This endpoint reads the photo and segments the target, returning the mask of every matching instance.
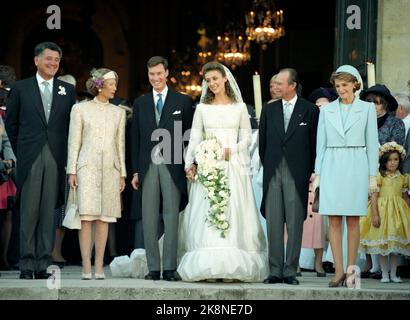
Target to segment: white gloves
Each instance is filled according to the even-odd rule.
[[[320,175],[315,175],[315,177],[312,183],[313,191],[314,191],[319,187],[320,181]]]

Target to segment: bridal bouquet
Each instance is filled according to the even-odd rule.
[[[204,140],[198,145],[195,151],[196,160],[198,164],[196,179],[205,188],[210,204],[209,213],[207,219],[210,225],[214,227],[221,232],[221,237],[225,239],[225,237],[230,225],[226,213],[225,214],[229,202],[230,192],[227,174],[227,163],[223,159],[223,149],[222,147],[216,138],[211,137]]]

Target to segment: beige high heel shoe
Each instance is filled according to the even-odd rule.
[[[89,273],[82,273],[82,275],[81,279],[84,280],[90,280],[92,279],[92,275],[91,272]]]
[[[105,274],[103,273],[95,273],[95,279],[98,280],[104,280],[105,278]]]

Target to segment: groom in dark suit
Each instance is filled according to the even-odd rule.
[[[136,99],[133,109],[132,134],[132,170],[133,174],[132,185],[134,189],[141,193],[141,205],[136,205],[132,207],[142,211],[142,222],[147,261],[149,273],[144,278],[148,280],[159,280],[161,267],[160,255],[158,241],[158,226],[161,207],[164,223],[163,262],[162,280],[174,281],[180,279],[176,273],[177,263],[178,221],[179,212],[183,210],[187,203],[187,185],[184,168],[183,157],[183,142],[182,135],[191,128],[193,115],[192,99],[188,96],[173,91],[166,83],[169,72],[167,59],[155,55],[147,63],[149,81],[153,87],[152,91]]]
[[[51,254],[54,243],[55,224],[54,209],[63,204],[64,195],[65,168],[67,156],[67,140],[71,107],[75,104],[75,91],[72,85],[54,78],[58,70],[62,55],[62,49],[53,42],[44,42],[36,45],[34,61],[37,67],[36,76],[16,82],[11,92],[7,105],[6,130],[17,158],[17,186],[20,203],[21,229],[20,234],[20,261],[21,279],[33,279],[33,271],[35,279],[45,279],[49,276],[46,271],[51,259]]]
[[[296,272],[298,265],[302,239],[303,225],[307,212],[308,191],[309,179],[313,171],[316,152],[316,138],[319,110],[315,105],[296,95],[299,84],[297,72],[289,67],[280,71],[275,81],[283,99],[267,104],[262,110],[259,133],[259,155],[264,168],[263,183],[263,197],[261,207],[262,214],[266,217],[269,247],[269,257],[270,275],[263,283],[275,283],[300,284],[296,278]],[[284,258],[284,224],[286,224],[288,238],[286,248],[286,262]]]

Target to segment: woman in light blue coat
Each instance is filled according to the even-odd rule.
[[[342,286],[346,279],[343,267],[342,229],[342,217],[346,215],[348,242],[348,272],[353,273],[349,266],[355,266],[360,236],[359,217],[367,215],[368,191],[377,188],[375,179],[378,167],[378,137],[376,112],[373,104],[360,100],[355,94],[361,87],[361,78],[358,70],[348,64],[340,67],[331,75],[331,80],[340,98],[321,108],[317,136],[317,155],[315,167],[316,178],[314,182],[314,188],[318,186],[320,180],[320,191],[319,214],[329,215],[329,235],[335,266],[335,279],[329,283],[329,287]]]

